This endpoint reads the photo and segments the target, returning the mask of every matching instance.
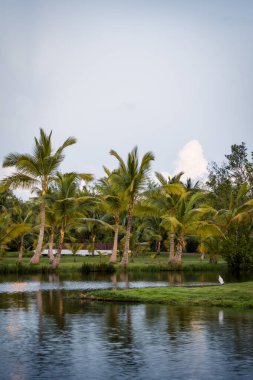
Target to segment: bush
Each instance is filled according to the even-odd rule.
[[[81,272],[84,273],[98,272],[105,273],[115,273],[116,270],[114,266],[109,264],[104,263],[98,264],[92,264],[84,263],[81,267]]]
[[[253,269],[253,240],[251,236],[251,229],[246,227],[241,227],[239,228],[231,228],[225,240],[223,241],[221,254],[226,261],[231,270],[235,271]]]

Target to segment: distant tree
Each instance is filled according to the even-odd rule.
[[[66,243],[66,248],[70,250],[71,251],[74,258],[74,262],[76,262],[76,255],[83,247],[83,243],[76,242],[74,239],[70,239],[73,241],[70,243]]]
[[[228,201],[226,207],[218,211],[216,221],[226,236],[226,238],[220,246],[220,251],[219,252],[225,259],[230,267],[234,270],[246,269],[248,267],[253,265],[253,241],[252,237],[253,229],[253,199],[249,199],[248,197],[250,190],[246,182],[239,186],[236,194],[232,188],[228,194]]]
[[[231,153],[226,155],[226,161],[219,166],[217,163],[213,162],[209,167],[209,173],[207,183],[208,188],[211,190],[210,196],[213,206],[217,209],[221,209],[228,204],[231,191],[233,191],[236,196],[242,183],[246,183],[250,190],[248,196],[253,196],[253,153],[252,151],[250,160],[247,150],[246,144],[243,142],[239,145],[235,144],[231,146]]]

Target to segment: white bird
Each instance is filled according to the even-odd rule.
[[[224,283],[224,282],[223,278],[219,275],[218,280],[221,285],[225,284]]]

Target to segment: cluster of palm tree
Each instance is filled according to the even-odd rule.
[[[30,262],[34,264],[39,263],[43,248],[47,243],[49,259],[53,267],[58,267],[64,244],[75,253],[81,246],[78,236],[82,233],[88,233],[92,241],[93,253],[97,236],[102,231],[114,242],[109,263],[115,263],[118,259],[118,244],[123,245],[121,261],[121,266],[127,266],[130,252],[136,250],[138,246],[155,242],[156,253],[159,254],[162,245],[169,247],[168,263],[181,264],[187,236],[198,237],[200,252],[209,252],[218,240],[226,239],[226,234],[231,225],[237,226],[241,223],[252,223],[253,200],[248,197],[249,189],[246,183],[242,184],[235,197],[232,192],[227,209],[217,210],[213,207],[209,192],[201,188],[199,183],[193,184],[191,180],[182,181],[183,172],[175,176],[166,178],[161,173],[155,172],[155,180],[150,179],[151,164],[154,159],[153,152],[147,152],[140,160],[137,146],[128,155],[126,161],[113,149],[109,153],[116,158],[118,166],[112,172],[104,166],[105,176],[89,187],[88,183],[93,180],[93,175],[85,173],[60,173],[59,168],[64,158],[64,152],[66,148],[76,143],[76,138],[70,137],[54,152],[52,146],[52,132],[47,134],[40,128],[40,137],[35,139],[33,154],[23,154],[11,153],[4,159],[3,167],[15,168],[15,173],[1,180],[1,194],[7,194],[11,189],[24,188],[29,189],[36,195],[28,202],[18,202],[13,208],[8,208],[6,199],[1,202],[0,217],[0,247],[7,246],[13,239],[20,238],[20,260],[24,250],[24,239],[27,234],[32,234],[36,247]],[[57,241],[57,254],[52,253]]]
[[[15,173],[7,177],[2,180],[1,185],[2,192],[7,190],[20,188],[29,189],[37,195],[33,200],[33,209],[31,208],[21,224],[10,224],[10,237],[14,238],[20,234],[22,237],[29,227],[25,222],[32,212],[36,212],[40,215],[37,223],[39,230],[35,252],[31,260],[31,264],[35,264],[39,263],[43,247],[45,227],[49,227],[51,232],[49,242],[49,257],[55,267],[59,264],[59,258],[63,245],[65,230],[70,226],[73,219],[83,215],[80,211],[79,203],[83,203],[88,199],[80,194],[80,184],[81,180],[90,181],[93,177],[89,174],[65,173],[64,174],[57,171],[64,158],[64,151],[68,146],[72,145],[76,142],[76,138],[70,137],[54,152],[52,146],[52,131],[48,135],[40,128],[40,138],[35,140],[33,154],[26,154],[12,153],[6,156],[3,163],[3,167],[10,167],[15,169]],[[53,256],[52,251],[55,227],[59,227],[60,236],[57,255]],[[1,243],[2,245],[9,242],[5,238]],[[0,215],[4,219],[4,212]],[[34,228],[36,229],[36,217]],[[19,214],[22,215],[22,209]]]

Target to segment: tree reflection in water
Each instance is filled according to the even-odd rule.
[[[76,299],[69,299],[66,291],[58,287],[62,279],[55,275],[51,275],[47,280],[56,285],[56,289],[42,290],[35,292],[11,293],[0,293],[0,350],[2,378],[35,379],[55,378],[72,379],[75,372],[75,379],[91,378],[116,379],[157,379],[168,378],[168,374],[174,379],[185,377],[189,379],[203,378],[210,379],[210,367],[216,378],[246,378],[253,370],[252,350],[253,332],[253,321],[252,312],[224,309],[193,307],[178,307],[155,305],[80,302]],[[114,275],[110,279],[115,285],[120,281],[131,282],[130,276],[118,277]],[[183,274],[170,277],[167,272],[165,276],[168,281],[185,282]]]

